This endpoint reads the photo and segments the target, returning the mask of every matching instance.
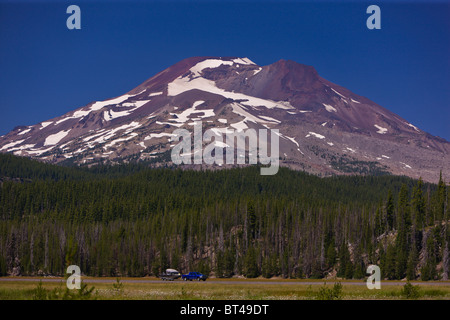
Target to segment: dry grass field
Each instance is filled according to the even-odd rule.
[[[74,290],[67,291],[64,279],[52,278],[43,279],[41,283],[39,278],[0,278],[0,300],[67,299],[129,300],[327,300],[331,299],[346,300],[388,300],[411,299],[440,300],[450,300],[450,282],[429,283],[425,282],[413,282],[412,286],[405,286],[407,282],[393,281],[383,281],[380,290],[369,290],[363,281],[334,281],[312,280],[222,279],[209,279],[204,282],[188,282],[180,281],[164,282],[154,278],[83,278],[83,283],[87,287],[81,292]],[[338,285],[334,283],[339,283],[343,286]]]

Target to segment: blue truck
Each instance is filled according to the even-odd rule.
[[[207,277],[207,276],[201,273],[195,272],[190,272],[187,274],[182,275],[182,280],[187,281],[197,280],[198,281],[203,280],[201,281],[206,281]]]

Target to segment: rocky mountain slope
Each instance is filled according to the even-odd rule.
[[[181,61],[155,75],[134,89],[120,96],[104,101],[96,101],[56,118],[29,126],[20,126],[0,138],[0,152],[7,152],[55,163],[94,165],[101,162],[114,163],[136,160],[149,160],[157,165],[171,163],[170,152],[173,145],[173,131],[181,127],[192,131],[195,123],[202,122],[204,131],[209,128],[218,134],[223,134],[230,130],[261,129],[278,129],[280,146],[279,152],[281,165],[322,175],[343,174],[378,174],[389,173],[417,178],[422,177],[425,181],[436,182],[441,169],[445,178],[450,176],[450,143],[444,139],[430,135],[395,114],[371,101],[327,80],[321,78],[313,67],[291,61],[281,60],[266,66],[258,66],[247,58],[225,57],[193,57]]]

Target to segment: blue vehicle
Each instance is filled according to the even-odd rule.
[[[194,280],[201,281],[199,280],[206,281],[207,277],[206,275],[196,272],[189,272],[188,274],[182,275],[182,279],[185,281],[190,281]]]

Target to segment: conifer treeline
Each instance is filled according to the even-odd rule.
[[[67,265],[77,264],[85,275],[100,276],[134,276],[157,275],[169,266],[183,272],[196,271],[227,277],[237,275],[270,277],[274,276],[320,278],[331,275],[346,278],[363,278],[368,264],[380,265],[383,278],[428,280],[448,277],[449,265],[448,244],[450,240],[448,197],[449,192],[441,176],[438,185],[428,184],[403,177],[387,176],[359,176],[322,178],[283,168],[274,176],[261,176],[258,167],[214,171],[200,171],[164,169],[147,169],[141,165],[123,165],[110,170],[104,167],[85,169],[56,167],[6,155],[0,155],[0,275],[16,274],[29,275],[44,274],[63,275]]]

